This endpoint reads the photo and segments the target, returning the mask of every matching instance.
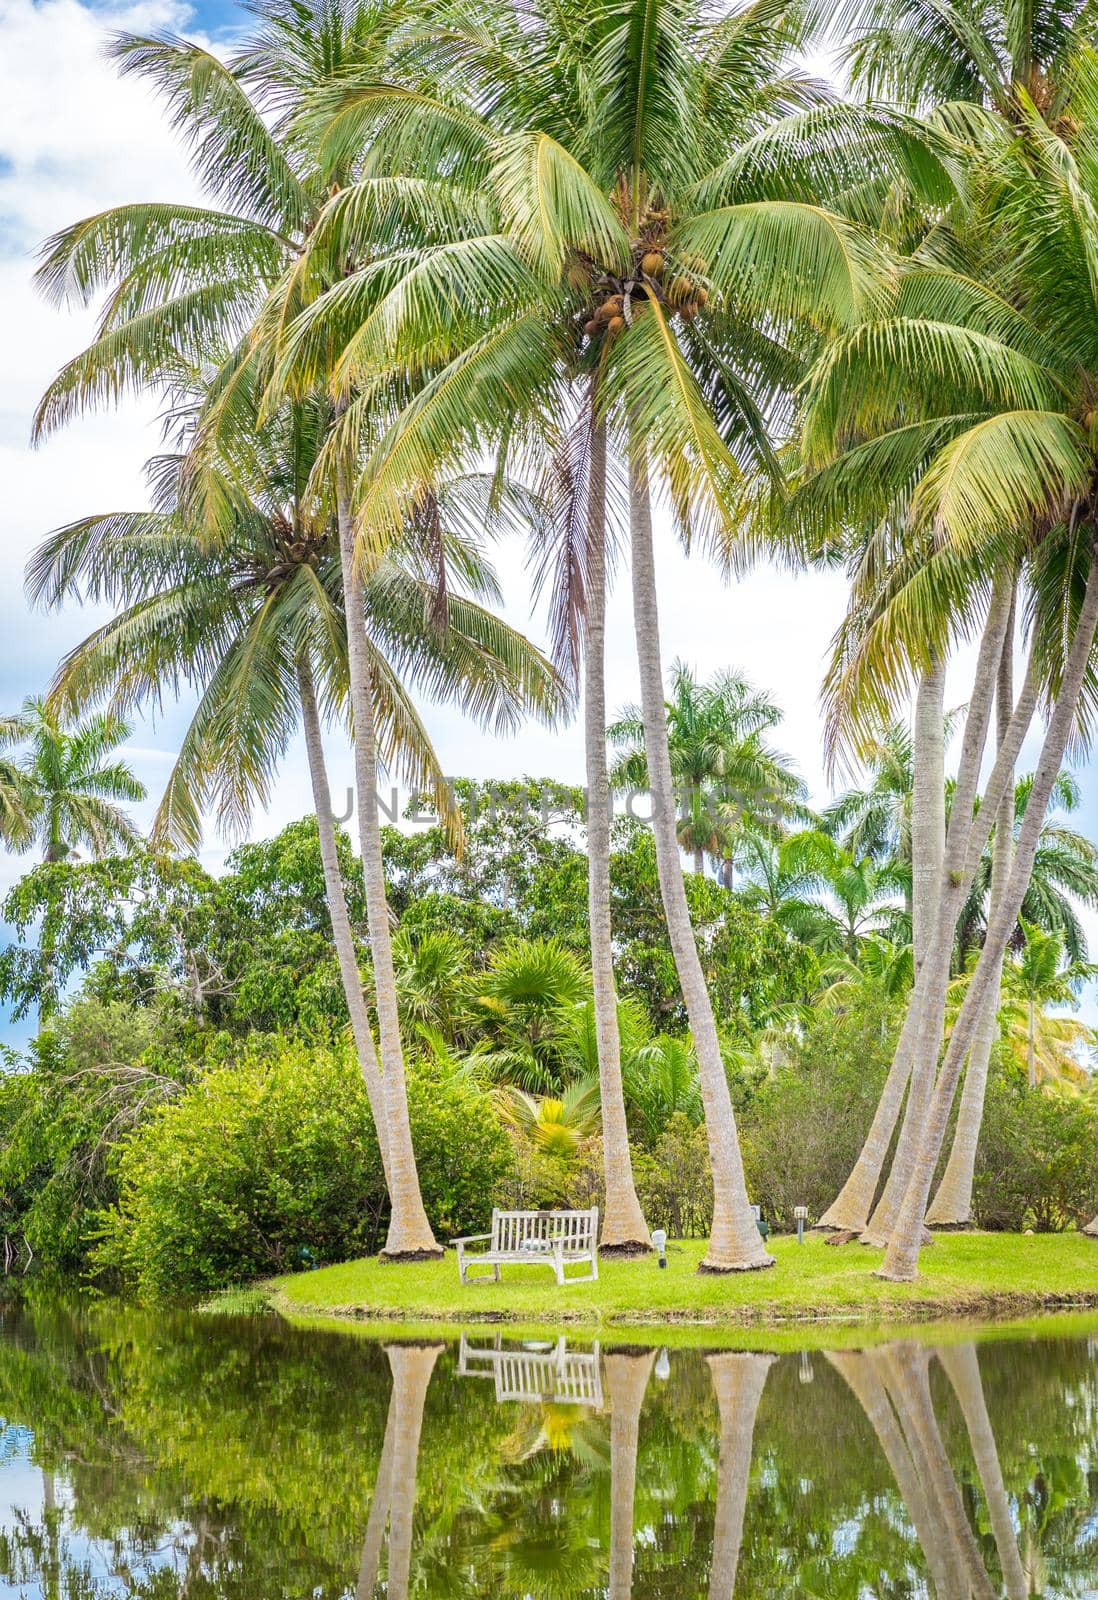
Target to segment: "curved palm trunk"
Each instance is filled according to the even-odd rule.
[[[647,762],[652,799],[655,852],[665,918],[698,1061],[714,1195],[713,1223],[706,1256],[698,1270],[716,1272],[764,1268],[775,1263],[763,1246],[749,1201],[731,1099],[711,1004],[689,914],[676,831],[674,793],[667,738],[649,485],[644,444],[635,440],[630,462],[630,507],[633,602]]]
[[[371,1600],[376,1590],[380,1557],[388,1522],[393,1490],[393,1460],[397,1422],[393,1394],[391,1393],[381,1454],[361,1552],[355,1594],[357,1600]]]
[[[1083,1229],[1085,1234],[1094,1237],[1098,1237],[1098,1215]]]
[[[928,1566],[936,1600],[961,1593],[957,1580],[955,1561],[943,1541],[940,1520],[931,1510],[930,1502],[886,1384],[886,1350],[877,1350],[870,1352],[826,1352],[826,1358],[840,1373],[862,1406],[895,1479]],[[898,1414],[905,1415],[902,1403]]]
[[[641,1409],[655,1357],[654,1350],[638,1354],[612,1353],[606,1356],[607,1391],[610,1409],[611,1491],[611,1514],[608,1600],[628,1600],[631,1593],[634,1555],[634,1512],[637,1458]]]
[[[733,1600],[741,1548],[756,1417],[768,1372],[776,1357],[768,1354],[723,1353],[707,1357],[717,1398],[720,1423],[720,1442],[712,1556],[708,1589],[709,1600]]]
[[[380,1039],[391,1214],[383,1260],[412,1260],[441,1255],[423,1207],[410,1128],[403,1054],[399,1023],[376,787],[378,769],[374,709],[362,585],[349,496],[341,476],[336,499],[347,630],[349,685],[353,718],[357,810]]]
[[[957,1579],[950,1593],[976,1596],[978,1600],[998,1600],[965,1513],[957,1480],[949,1461],[933,1405],[929,1382],[930,1352],[907,1344],[890,1348],[889,1365],[894,1378],[889,1390],[902,1420],[929,1497],[938,1504],[938,1520],[944,1526]]]
[[[383,1083],[370,1026],[339,863],[336,831],[324,754],[321,724],[311,670],[303,656],[297,666],[306,750],[315,811],[326,896],[336,952],[357,1055],[372,1112],[387,1183],[388,1165]]]
[[[997,1036],[1003,962],[1000,958],[997,974],[977,1027],[966,1070],[952,1148],[936,1195],[927,1213],[926,1221],[929,1228],[958,1229],[971,1223],[974,1173],[991,1057]],[[1014,807],[1014,773],[1012,768],[996,814],[988,915],[999,905],[1009,882],[1013,845]],[[1010,624],[1004,644],[997,682],[996,707],[999,747],[1006,741],[1013,709],[1013,630],[1016,590]]]
[[[984,1394],[975,1343],[939,1348],[939,1359],[956,1394],[966,1426],[998,1553],[1003,1580],[1009,1600],[1026,1600],[1028,1589],[994,1436]]]
[[[391,1345],[387,1350],[393,1377],[390,1407],[396,1418],[393,1444],[389,1522],[389,1545],[386,1592],[388,1600],[405,1600],[408,1594],[419,1447],[427,1390],[442,1344],[430,1345]]]
[[[951,964],[957,919],[979,863],[971,857],[977,836],[980,853],[988,838],[1008,772],[1013,773],[1012,739],[1022,740],[1012,717],[1009,735],[1000,745],[993,772],[994,798],[974,816],[980,773],[1002,655],[1013,610],[1014,573],[1006,573],[995,581],[980,647],[966,723],[949,825],[937,907],[919,979],[916,984],[902,1036],[913,1050],[908,1099],[888,1179],[861,1240],[879,1247],[887,1243],[912,1176],[925,1126],[942,1044]],[[932,1237],[921,1224],[921,1234]]]
[[[945,662],[940,662],[922,674],[917,695],[914,722],[914,787],[912,809],[912,931],[916,981],[924,965],[941,884],[945,839],[944,790],[944,724]],[[870,1128],[854,1166],[838,1197],[817,1224],[818,1229],[860,1232],[867,1227],[882,1171],[911,1075],[913,1038],[907,1050],[897,1047]]]
[[[1092,547],[1086,590],[1064,666],[1059,694],[1049,720],[1019,837],[1009,883],[999,907],[989,920],[985,942],[960,1011],[933,1091],[911,1166],[911,1174],[881,1269],[882,1276],[898,1281],[911,1281],[916,1277],[923,1225],[931,1183],[942,1146],[960,1073],[983,1009],[989,998],[1010,936],[1019,915],[1038,846],[1041,828],[1075,718],[1098,623],[1098,552]]]
[[[606,424],[599,422],[592,428],[588,517],[587,564],[588,584],[585,650],[584,715],[587,791],[588,900],[593,995],[602,1119],[605,1198],[600,1243],[601,1251],[625,1255],[642,1254],[651,1248],[649,1231],[635,1190],[622,1081],[620,1040],[612,946],[610,863],[611,828],[610,795],[606,744],[605,667],[606,541]]]

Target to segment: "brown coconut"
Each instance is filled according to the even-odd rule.
[[[658,278],[662,275],[664,264],[663,252],[652,250],[644,254],[640,263],[642,273],[651,278]]]

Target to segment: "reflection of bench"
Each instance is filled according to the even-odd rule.
[[[492,1280],[499,1283],[501,1264],[545,1265],[554,1271],[559,1286],[565,1282],[565,1266],[576,1263],[589,1263],[589,1271],[567,1281],[587,1282],[598,1278],[597,1245],[599,1209],[595,1207],[584,1211],[493,1211],[491,1233],[455,1239],[461,1283],[486,1281],[487,1273],[477,1273],[470,1279],[469,1268],[476,1264],[493,1267]],[[488,1242],[487,1250],[468,1251],[467,1246]]]
[[[599,1343],[595,1342],[590,1351],[569,1350],[563,1335],[550,1350],[503,1349],[497,1333],[494,1348],[472,1345],[463,1333],[460,1343],[458,1373],[464,1377],[494,1378],[496,1402],[513,1401],[579,1404],[600,1408],[603,1402]]]

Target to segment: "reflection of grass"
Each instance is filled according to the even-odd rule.
[[[389,1323],[506,1321],[518,1324],[650,1327],[648,1339],[666,1343],[670,1327],[728,1324],[738,1328],[798,1324],[795,1344],[802,1345],[804,1322],[888,1323],[907,1322],[991,1315],[1020,1317],[1047,1310],[1098,1305],[1098,1244],[1080,1235],[957,1234],[942,1236],[923,1252],[919,1282],[909,1285],[890,1284],[872,1275],[881,1254],[854,1244],[834,1249],[813,1236],[802,1247],[788,1237],[770,1241],[779,1265],[768,1272],[699,1277],[694,1270],[705,1248],[701,1240],[671,1246],[667,1270],[658,1270],[654,1258],[601,1263],[599,1282],[557,1288],[548,1274],[535,1268],[505,1267],[502,1283],[460,1286],[454,1259],[405,1265],[384,1265],[373,1259],[354,1261],[280,1279],[275,1286],[276,1305],[286,1314],[354,1317]],[[758,1343],[775,1347],[771,1335]]]

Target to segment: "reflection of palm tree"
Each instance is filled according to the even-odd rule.
[[[1010,1600],[1026,1600],[1029,1590],[1019,1551],[997,1449],[984,1394],[975,1344],[970,1342],[963,1345],[942,1347],[938,1352],[940,1361],[955,1392],[965,1422],[994,1537],[1006,1590]]]
[[[628,1600],[632,1586],[633,1558],[633,1525],[637,1456],[641,1408],[655,1358],[655,1350],[637,1353],[613,1352],[606,1356],[606,1387],[610,1408],[611,1460],[611,1514],[608,1600]]]
[[[356,1592],[357,1600],[368,1600],[376,1586],[380,1550],[387,1521],[390,1529],[386,1593],[389,1600],[404,1600],[408,1593],[419,1448],[426,1394],[442,1344],[427,1345],[387,1345],[386,1350],[393,1376],[384,1442],[363,1546]]]
[[[768,1372],[776,1357],[766,1354],[721,1353],[707,1358],[718,1403],[720,1422],[720,1443],[717,1493],[709,1587],[709,1600],[730,1600],[734,1592],[742,1539],[756,1415]]]

